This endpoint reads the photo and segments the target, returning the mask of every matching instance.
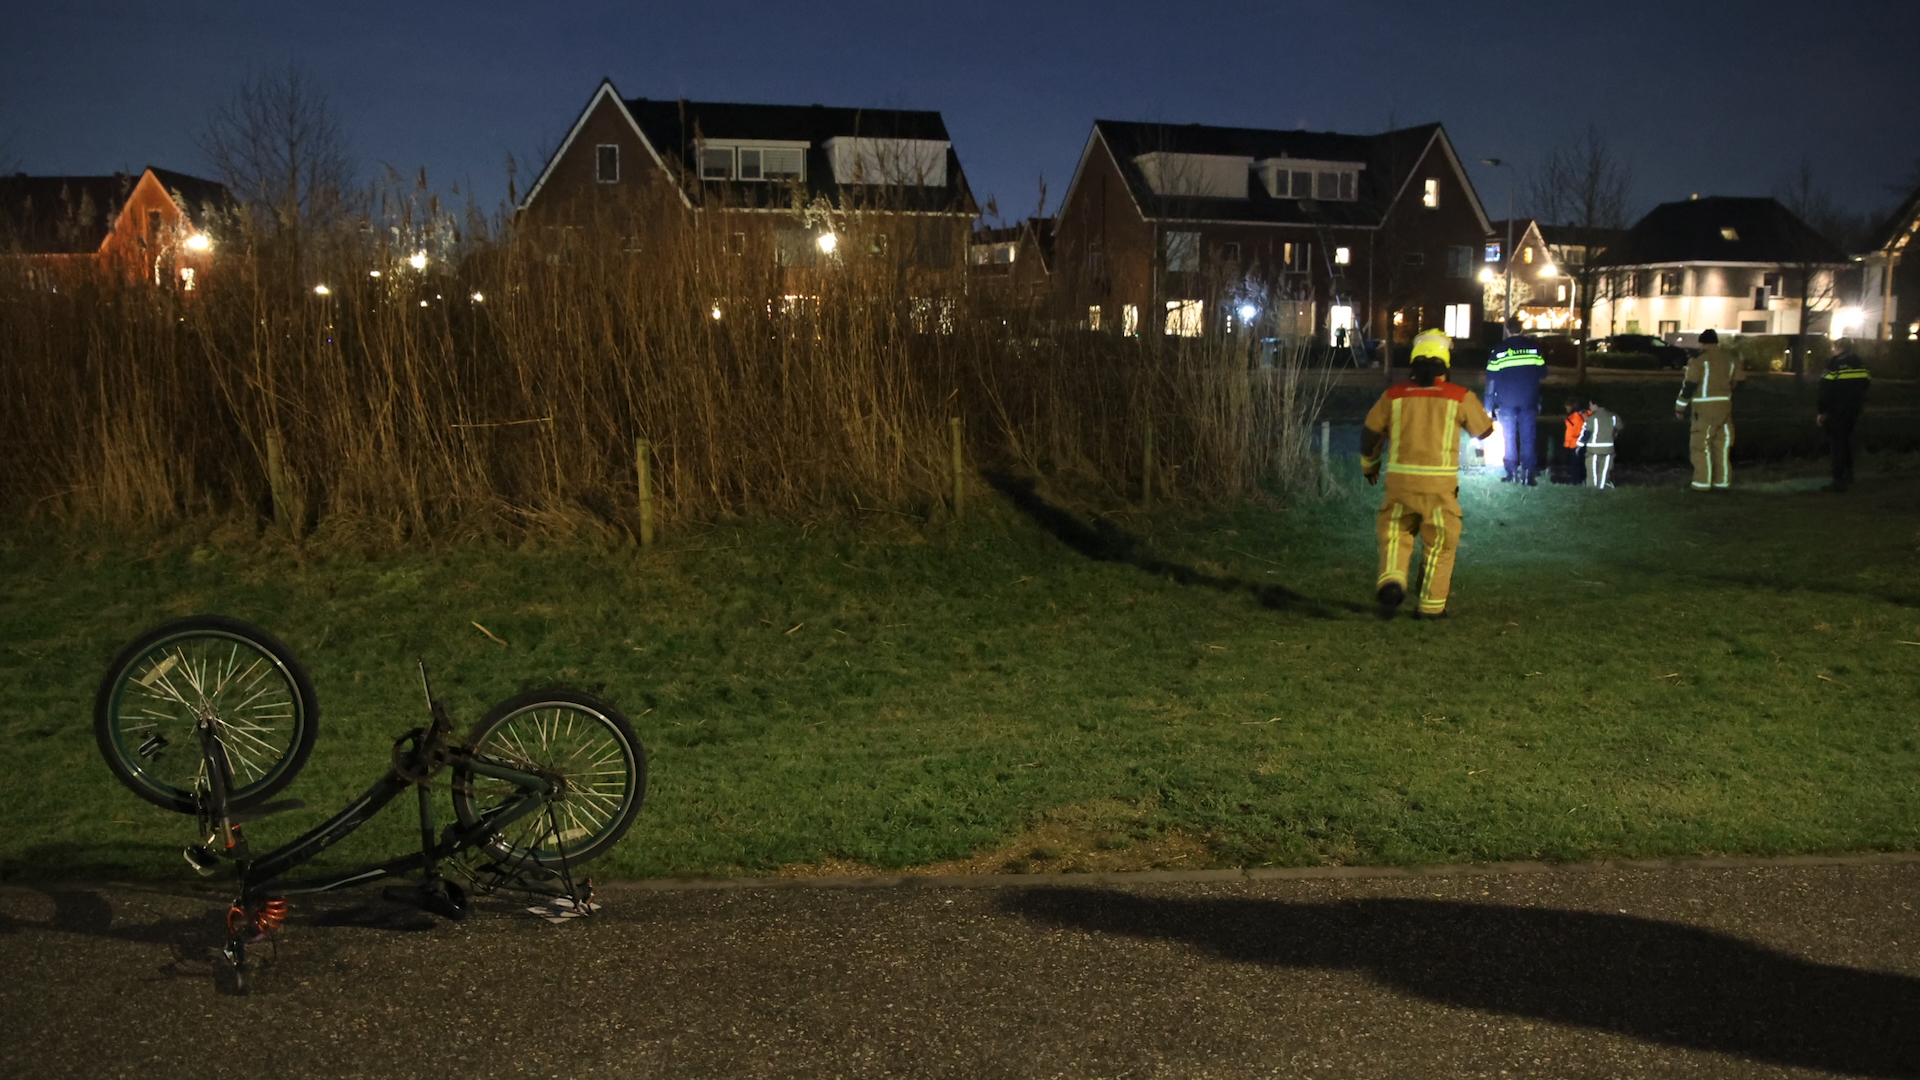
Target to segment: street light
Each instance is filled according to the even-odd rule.
[[[1482,163],[1496,167],[1506,167],[1509,171],[1509,214],[1507,220],[1506,243],[1502,250],[1503,271],[1506,277],[1505,294],[1503,302],[1503,333],[1505,321],[1511,318],[1513,231],[1515,211],[1515,196],[1516,174],[1512,163],[1491,157],[1482,159]]]
[[[837,248],[837,238],[831,231],[820,235],[816,242],[820,252],[831,255]]]
[[[204,252],[210,249],[211,241],[205,234],[195,233],[187,238],[185,244],[191,250]]]

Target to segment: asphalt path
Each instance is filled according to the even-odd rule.
[[[213,894],[123,886],[0,887],[0,1075],[8,1078],[605,1077],[1920,1077],[1920,861],[1899,858],[1836,864],[1783,863],[1338,878],[1181,875],[610,887],[596,916],[554,925],[498,901],[453,924],[355,892],[297,905],[247,998],[227,995],[214,954],[224,903]]]

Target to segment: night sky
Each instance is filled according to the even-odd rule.
[[[522,159],[522,189],[605,75],[627,96],[940,109],[981,204],[994,196],[1006,219],[1033,212],[1043,173],[1056,206],[1095,117],[1368,133],[1437,119],[1447,126],[1494,218],[1505,216],[1508,178],[1477,159],[1507,157],[1526,170],[1593,122],[1633,166],[1635,212],[1690,194],[1770,194],[1787,184],[1805,157],[1837,204],[1864,212],[1890,206],[1920,160],[1920,3],[1902,0],[1477,4],[1418,2],[853,4],[409,3],[7,3],[0,42],[0,164],[33,173],[101,173],[152,165],[211,175],[193,140],[206,115],[250,71],[296,65],[333,100],[365,177],[387,164],[475,192],[489,208],[505,198],[508,151]]]

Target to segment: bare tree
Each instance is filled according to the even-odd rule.
[[[1590,123],[1583,135],[1569,143],[1555,147],[1529,183],[1527,199],[1531,214],[1544,223],[1588,228],[1617,229],[1626,227],[1632,184],[1631,169],[1619,159],[1597,126]]]
[[[314,230],[336,221],[345,212],[354,169],[345,135],[328,98],[295,68],[275,72],[259,72],[245,80],[230,100],[211,112],[197,142],[220,177],[271,234],[283,238]]]

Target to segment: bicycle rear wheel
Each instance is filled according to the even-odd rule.
[[[647,781],[646,755],[627,718],[613,705],[583,691],[560,687],[525,692],[493,706],[476,726],[469,740],[475,756],[512,768],[559,777],[563,786],[550,807],[517,820],[485,842],[484,849],[495,861],[508,866],[550,868],[581,863],[608,851],[630,828],[644,800]],[[483,776],[457,766],[453,800],[460,823],[471,826],[491,810],[518,796],[521,789],[509,782]]]
[[[196,726],[202,716],[209,717],[233,772],[228,801],[233,810],[255,806],[285,788],[304,766],[316,739],[319,710],[310,679],[286,645],[262,629],[237,619],[214,615],[198,615],[164,622],[138,637],[116,656],[97,690],[94,713],[96,738],[109,767],[135,794],[159,806],[184,813],[196,812],[195,791],[206,782],[206,765]]]

